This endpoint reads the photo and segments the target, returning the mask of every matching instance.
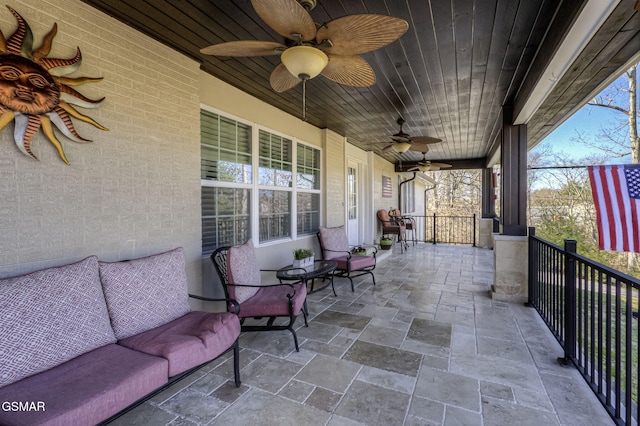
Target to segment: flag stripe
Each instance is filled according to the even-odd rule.
[[[592,190],[592,194],[594,202],[596,209],[596,213],[599,241],[599,249],[604,251],[604,240],[603,235],[605,235],[605,229],[606,223],[601,219],[601,215],[600,200],[603,198],[600,196],[601,192],[601,181],[596,174],[599,168],[597,167],[589,167],[588,169]],[[608,233],[608,228],[606,232]]]
[[[631,230],[633,246],[630,251],[635,252],[640,252],[640,226],[638,226],[639,221],[638,212],[638,200],[630,200],[631,218],[631,222],[632,226],[629,229]]]
[[[634,252],[640,252],[640,227],[639,223],[640,199],[631,197],[632,192],[637,194],[638,179],[637,174],[627,174],[623,165],[592,166],[588,168],[593,198],[596,211],[599,239],[599,249],[604,250],[610,250]],[[626,166],[633,170],[638,170],[633,166]]]
[[[613,211],[614,222],[616,230],[613,236],[615,239],[612,245],[615,251],[626,251],[630,249],[624,234],[624,225],[626,225],[626,221],[624,205],[624,200],[622,196],[622,183],[620,179],[620,169],[616,167],[617,168],[610,168],[607,170],[611,175],[610,183],[612,183],[611,188],[614,191],[608,191],[611,196],[611,208]]]

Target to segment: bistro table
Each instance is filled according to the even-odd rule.
[[[308,295],[322,290],[331,285],[334,295],[337,296],[333,282],[333,273],[337,267],[337,262],[333,260],[316,260],[313,265],[308,266],[304,268],[295,268],[291,265],[282,268],[276,272],[276,277],[281,281],[298,280],[305,279]],[[328,282],[321,287],[314,290],[314,281],[320,277]],[[309,289],[309,283],[311,284]]]

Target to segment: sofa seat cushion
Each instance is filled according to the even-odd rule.
[[[293,311],[294,315],[298,315],[303,305],[307,295],[306,285],[300,284],[294,284],[293,288],[289,285],[282,285],[265,289],[260,289],[254,296],[242,303],[239,314],[240,317],[252,317],[285,316],[289,315],[289,307],[287,294],[292,294],[295,288],[295,295],[293,299]]]
[[[240,334],[240,323],[237,316],[228,312],[216,313],[193,311],[169,323],[151,330],[130,337],[117,342],[121,345],[152,355],[161,356],[169,361],[169,376],[174,376],[213,359],[231,347]]]
[[[348,260],[348,256],[344,256],[331,259],[338,263],[337,270],[348,270],[355,271],[370,267],[376,266],[376,261],[375,257],[371,256],[351,256],[350,266]]]
[[[44,410],[22,411],[8,411],[0,410],[0,424],[8,426],[13,425],[86,425],[95,424],[108,418],[159,387],[168,382],[168,362],[163,358],[155,357],[126,348],[116,344],[110,344],[85,354],[42,373],[34,375],[0,389],[0,401],[31,401],[44,403]]]
[[[132,260],[116,262],[99,262],[102,284],[115,336],[120,340],[165,324],[190,312],[185,268],[184,251],[181,247],[167,252]]]
[[[80,355],[116,341],[110,322],[98,272],[98,260],[94,255],[78,262],[58,267],[52,267],[17,277],[0,279],[0,388],[29,376],[59,365]]]

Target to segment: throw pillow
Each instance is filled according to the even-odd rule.
[[[0,387],[56,366],[85,353],[116,341],[110,322],[99,278],[97,256],[91,256],[81,261],[67,265],[49,268],[18,277],[0,279]]]
[[[111,321],[116,337],[120,340],[165,324],[190,312],[183,248],[178,248],[167,252],[132,260],[116,262],[99,262],[101,280]]]

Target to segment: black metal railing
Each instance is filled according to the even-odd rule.
[[[458,244],[468,244],[475,247],[478,239],[478,228],[476,215],[470,216],[437,216],[435,213],[430,216],[412,216],[415,222],[415,233],[417,241],[433,243]],[[407,238],[411,239],[412,236],[410,232]]]
[[[617,424],[638,424],[638,395],[640,391],[640,363],[638,313],[640,280],[598,263],[576,253],[576,240],[565,240],[565,247],[557,246],[535,236],[535,230],[530,227],[529,244],[529,304],[537,310],[564,349],[564,361],[575,365]]]

